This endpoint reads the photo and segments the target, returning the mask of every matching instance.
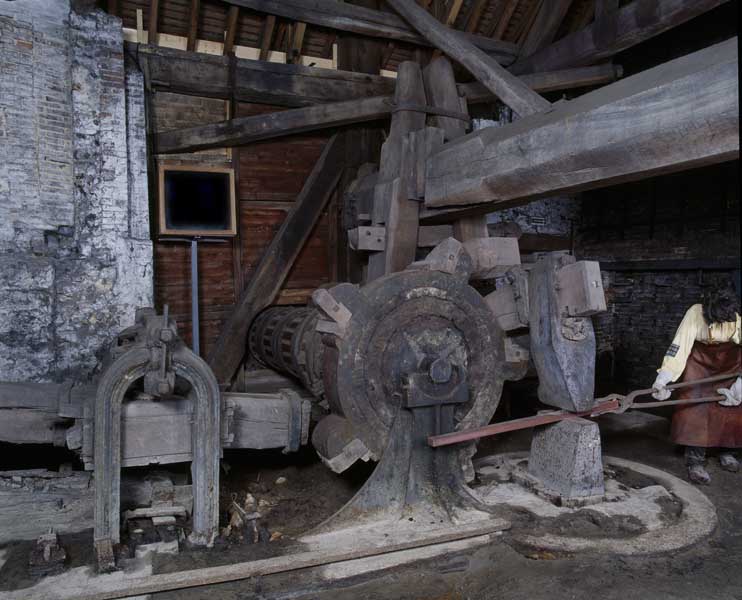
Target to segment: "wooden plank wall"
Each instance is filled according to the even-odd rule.
[[[232,309],[240,290],[249,279],[263,252],[280,226],[319,156],[330,134],[320,133],[257,143],[235,150],[230,155],[218,150],[174,157],[180,162],[212,165],[230,163],[235,168],[236,192],[238,203],[238,237],[225,243],[199,242],[199,287],[201,354],[205,357],[218,336],[220,328]],[[276,303],[283,304],[304,304],[313,290],[330,281],[336,269],[333,250],[336,226],[337,200],[331,199],[328,209],[321,219],[291,272]],[[155,299],[158,310],[168,303],[172,316],[177,320],[180,335],[191,344],[190,259],[190,245],[185,242],[168,242],[156,238],[154,245]],[[156,130],[172,129],[175,121],[182,127],[184,120],[196,125],[225,119],[224,111],[217,105],[204,105],[203,100],[172,94],[157,94],[154,109]],[[245,116],[281,110],[273,106],[253,104],[238,104],[235,116]],[[174,158],[162,156],[163,161]],[[188,110],[192,101],[194,110]]]

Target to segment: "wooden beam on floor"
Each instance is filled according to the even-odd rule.
[[[616,35],[613,43],[604,48],[599,48],[595,43],[593,30],[594,24],[565,37],[524,59],[520,59],[510,67],[510,71],[517,74],[552,70],[587,65],[609,57],[722,5],[729,0],[635,0],[619,9],[617,18]]]
[[[520,56],[526,57],[531,55],[552,42],[573,1],[574,0],[553,0],[551,1],[542,3],[535,20],[529,31],[527,32],[525,40],[521,48]]]
[[[223,55],[229,55],[233,53],[239,15],[239,7],[235,6],[231,6],[228,11],[227,18],[227,24],[225,32],[225,37],[223,51]]]
[[[228,3],[256,11],[327,28],[365,36],[385,38],[390,40],[424,46],[431,45],[428,41],[417,33],[403,20],[395,14],[367,8],[333,0],[222,0]],[[512,44],[464,32],[460,33],[473,44],[505,64],[510,64],[517,54],[517,48]]]
[[[527,202],[535,198],[596,188],[735,159],[739,157],[739,121],[737,37],[725,42],[656,67],[556,106],[551,113],[524,118],[504,127],[483,129],[447,146],[428,159],[424,219],[429,223],[450,220],[460,214],[483,212]]]
[[[234,59],[234,89],[232,89],[230,74],[230,59],[226,57],[126,42],[126,53],[138,60],[148,77],[152,89],[196,96],[225,99],[234,97],[237,101],[272,104],[280,106],[295,107],[389,94],[394,92],[394,79],[379,76],[347,71],[267,62],[262,60]]]
[[[376,120],[387,117],[392,110],[391,97],[381,96],[328,104],[317,105],[238,118],[207,125],[158,133],[155,137],[155,149],[158,154],[192,152],[212,148],[240,146],[263,140],[339,126]]]
[[[195,51],[198,31],[198,27],[200,7],[200,0],[191,0],[190,4],[189,19],[189,27],[187,37],[187,51]]]
[[[437,48],[462,65],[481,83],[507,105],[520,115],[524,116],[549,110],[551,104],[509,73],[494,59],[473,45],[458,32],[448,29],[412,0],[387,0],[388,4],[392,7]]]
[[[263,309],[271,304],[278,294],[305,243],[310,235],[339,180],[345,165],[346,138],[344,134],[335,134],[328,142],[298,196],[294,205],[263,255],[254,273],[243,291],[230,317],[223,325],[219,336],[208,358],[208,362],[220,383],[228,383],[236,372],[244,356],[247,332],[254,317]]]
[[[475,538],[482,538],[483,542],[491,538],[485,537],[510,528],[511,524],[504,519],[492,518],[438,529],[411,536],[393,535],[380,544],[360,544],[354,548],[340,548],[333,550],[310,550],[245,562],[136,577],[108,578],[92,578],[76,585],[70,585],[68,591],[54,595],[55,600],[112,600],[147,594],[192,588],[248,579],[366,558]],[[51,595],[47,596],[36,600],[51,600]]]

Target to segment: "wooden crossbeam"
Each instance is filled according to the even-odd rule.
[[[159,133],[155,138],[155,147],[158,154],[190,152],[212,148],[229,147],[247,144],[267,139],[356,123],[367,122],[386,117],[392,110],[391,97],[381,96],[328,104],[317,105],[233,119],[213,124]]]
[[[549,114],[527,117],[505,127],[484,129],[451,143],[428,159],[424,219],[426,223],[448,221],[462,214],[491,211],[497,208],[525,203],[535,198],[596,188],[735,159],[739,157],[739,122],[737,37],[725,42],[656,67],[557,106]]]
[[[447,55],[461,64],[468,70],[488,89],[521,116],[546,111],[551,107],[550,103],[509,73],[494,59],[473,45],[460,33],[447,28],[412,0],[387,0],[387,3],[391,6],[428,40]]]
[[[250,324],[258,313],[273,302],[322,213],[328,200],[339,180],[345,165],[345,134],[335,134],[327,143],[295,202],[294,206],[287,216],[262,257],[229,318],[224,324],[217,340],[208,358],[208,362],[220,383],[229,383],[244,356],[246,338]]]
[[[423,46],[430,46],[429,42],[422,36],[417,33],[403,20],[393,13],[380,11],[333,0],[222,0],[226,3],[285,18],[327,28],[365,36],[385,38],[398,42],[403,42]],[[504,64],[510,64],[518,53],[515,45],[481,36],[461,32],[469,41],[482,50],[490,54]]]
[[[725,3],[730,0],[635,0],[618,9],[615,38],[612,43],[604,47],[598,47],[595,42],[594,24],[565,37],[526,58],[520,59],[510,67],[510,71],[517,74],[552,70],[587,65],[611,56],[681,24]]]
[[[394,80],[390,78],[347,71],[267,62],[259,60],[234,59],[233,79],[230,73],[230,60],[226,57],[153,46],[141,45],[127,42],[125,46],[127,53],[137,58],[148,78],[148,83],[152,89],[211,98],[229,99],[233,97],[238,101],[263,103],[291,107],[295,107],[389,94],[394,91]]]
[[[189,152],[211,148],[230,147],[244,145],[258,141],[333,127],[388,118],[395,107],[395,98],[385,95],[333,103],[317,104],[310,106],[234,119],[212,124],[158,133],[155,137],[155,148],[159,154]],[[578,87],[613,81],[620,72],[610,64],[555,73],[539,74],[521,77],[521,81],[535,89],[549,91],[573,86]],[[491,101],[495,98],[490,91],[479,83],[458,85],[459,93],[465,94],[470,104]],[[435,117],[443,121],[456,121],[449,117]],[[452,109],[457,113],[461,109]]]
[[[621,67],[610,64],[601,64],[592,66],[542,73],[522,75],[520,79],[533,90],[542,93],[560,90],[596,86],[612,82],[623,76]],[[459,93],[464,96],[469,104],[473,104],[485,102],[492,102],[496,97],[484,86],[478,82],[458,84]]]

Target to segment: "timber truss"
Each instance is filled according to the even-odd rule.
[[[616,54],[724,4],[727,0],[560,0],[484,0],[349,2],[330,0],[192,0],[188,19],[177,24],[168,16],[166,0],[150,0],[147,19],[134,24],[129,0],[108,0],[109,10],[122,16],[125,26],[147,29],[149,44],[128,44],[127,51],[141,65],[149,92],[161,90],[240,102],[270,103],[288,109],[151,135],[157,155],[236,146],[320,129],[337,129],[283,225],[244,290],[208,359],[220,382],[229,382],[245,354],[244,335],[254,315],[273,301],[324,206],[339,183],[345,189],[352,178],[346,174],[366,162],[378,162],[378,169],[366,170],[346,192],[346,212],[353,213],[346,231],[351,248],[368,253],[362,277],[366,282],[403,269],[414,261],[418,246],[429,247],[450,235],[469,245],[488,237],[485,213],[561,193],[570,193],[734,159],[739,155],[736,38],[622,79],[621,67],[608,62]],[[470,132],[469,108],[475,103],[499,100],[518,116],[511,124]],[[360,46],[365,56],[344,57],[347,71],[303,65],[297,56],[328,57],[333,43]],[[391,125],[380,155],[367,150],[362,160],[355,160],[366,122],[390,121]],[[157,46],[159,34],[187,36],[187,49],[196,49],[196,39],[219,39],[223,56]],[[542,94],[552,90],[597,87],[575,99],[552,104]],[[238,45],[260,48],[255,60],[234,56]],[[397,70],[396,80],[378,74],[383,66]],[[277,63],[270,53],[283,48],[285,63]],[[382,48],[375,67],[364,60]],[[461,73],[474,77],[474,83],[456,83]],[[218,35],[208,29],[223,18]],[[327,36],[322,45],[314,34]]]

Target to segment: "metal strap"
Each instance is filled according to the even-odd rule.
[[[402,111],[410,111],[419,112],[452,118],[468,122],[470,121],[470,117],[467,113],[455,111],[433,106],[402,102],[404,103],[394,104],[391,113],[394,113]]]
[[[287,443],[283,450],[283,453],[295,452],[300,449],[302,438],[302,399],[295,391],[288,389],[281,389],[281,396],[287,400],[289,409],[288,413],[289,415],[287,426]]]

